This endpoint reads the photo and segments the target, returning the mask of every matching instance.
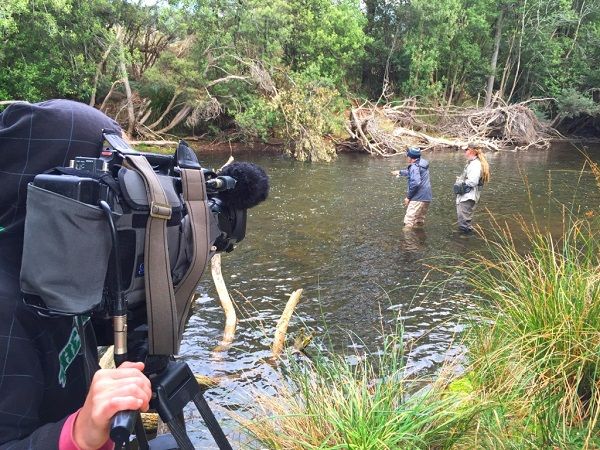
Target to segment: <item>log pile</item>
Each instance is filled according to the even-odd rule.
[[[415,101],[409,99],[397,105],[382,105],[364,104],[351,110],[348,129],[351,140],[340,144],[342,149],[366,152],[378,156],[391,156],[404,153],[408,146],[419,146],[422,150],[439,149],[464,149],[468,143],[475,144],[486,150],[496,151],[508,149],[521,150],[532,148],[543,149],[549,147],[551,139],[558,136],[555,130],[541,122],[525,102],[511,105],[500,105],[484,108],[434,107],[424,107],[417,105]]]

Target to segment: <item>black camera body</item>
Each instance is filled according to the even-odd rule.
[[[170,217],[166,222],[169,259],[173,286],[179,284],[189,265],[189,216],[182,195],[181,168],[186,167],[201,170],[206,184],[206,199],[209,211],[207,230],[211,256],[216,252],[229,252],[245,237],[247,210],[220,198],[221,193],[234,191],[237,183],[232,176],[222,176],[211,170],[201,168],[191,149],[182,140],[175,155],[143,153],[133,150],[117,135],[105,133],[105,144],[99,158],[78,157],[67,166],[36,176],[29,188],[26,227],[30,234],[48,234],[42,221],[61,215],[61,208],[47,207],[57,199],[61,202],[73,201],[62,210],[63,217],[57,219],[55,229],[49,233],[59,233],[71,223],[81,219],[80,214],[70,212],[87,204],[95,209],[101,201],[107,202],[112,212],[118,237],[119,280],[131,311],[143,306],[146,296],[144,280],[145,270],[144,263],[145,235],[150,209],[146,185],[141,175],[125,163],[127,155],[140,155],[146,158],[159,180],[170,206]],[[64,280],[60,280],[61,270],[49,279],[35,275],[39,264],[28,270],[26,257],[21,275],[23,293],[28,303],[51,314],[77,314],[94,313],[99,316],[107,314],[110,295],[115,295],[114,290],[114,250],[110,250],[108,241],[96,242],[100,234],[105,234],[105,229],[76,229],[63,231],[64,237],[48,245],[48,249],[36,250],[30,259],[42,257],[45,266],[42,273],[52,272],[52,267],[71,264],[73,268]],[[82,280],[80,289],[53,289],[48,286],[77,284],[69,276]],[[50,208],[39,220],[35,221],[36,212],[44,208]],[[26,240],[25,257],[28,253],[28,243],[41,240],[31,237]],[[48,200],[36,201],[35,195],[44,195]],[[105,248],[101,255],[97,255],[98,247]],[[94,282],[90,282],[90,272],[94,272]],[[97,260],[88,262],[86,254]]]

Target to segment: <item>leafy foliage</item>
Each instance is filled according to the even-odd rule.
[[[583,114],[592,115],[600,114],[600,105],[594,102],[594,100],[588,96],[582,94],[571,88],[563,91],[557,100],[558,113],[567,118],[571,118],[583,113]]]
[[[333,133],[336,126],[334,118],[341,116],[335,112],[335,100],[340,96],[335,89],[301,77],[297,77],[288,82],[274,99],[283,115],[285,126],[282,130],[286,144],[286,149],[289,154],[300,161],[330,161],[335,158],[336,153],[332,143],[325,140],[322,136]]]
[[[43,0],[34,2],[5,2],[1,8],[3,14],[0,23],[3,44],[0,50],[0,97],[35,101],[55,97],[64,97],[85,99],[89,94],[95,66],[105,40],[106,29],[112,24],[112,3],[108,0],[96,0],[92,2],[80,0]]]
[[[495,51],[495,31],[499,29],[497,62],[492,89],[498,98],[510,103],[540,96],[560,99],[543,112],[550,116],[573,107],[593,111],[600,82],[600,2],[584,0],[412,0],[270,0],[173,0],[150,5],[122,0],[13,0],[0,4],[0,99],[37,101],[53,97],[65,97],[102,104],[108,95],[113,105],[109,112],[120,120],[125,116],[125,101],[136,104],[138,132],[166,129],[181,133],[236,129],[241,136],[284,137],[291,155],[309,160],[331,158],[330,148],[318,157],[314,150],[336,121],[343,119],[342,105],[355,95],[392,100],[398,97],[417,97],[431,104],[481,104]],[[128,97],[124,80],[133,88],[133,98]]]

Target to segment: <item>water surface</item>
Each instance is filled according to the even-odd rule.
[[[233,442],[237,442],[235,427],[220,408],[240,409],[248,404],[253,389],[270,390],[278,377],[268,359],[273,332],[290,293],[302,287],[304,293],[288,330],[291,335],[304,326],[329,339],[337,351],[357,354],[376,351],[381,342],[382,329],[393,327],[400,316],[405,328],[409,370],[415,374],[431,373],[444,361],[459,361],[464,358],[459,340],[470,310],[477,300],[459,280],[469,272],[454,274],[458,281],[440,284],[445,278],[436,268],[461,259],[470,252],[484,250],[481,238],[461,238],[455,230],[456,217],[452,184],[465,165],[464,152],[434,152],[423,155],[429,159],[434,199],[429,210],[425,227],[417,231],[404,231],[402,225],[404,210],[401,204],[406,190],[406,179],[393,177],[388,172],[406,165],[405,158],[377,159],[361,155],[342,155],[332,164],[312,164],[295,162],[277,154],[235,153],[235,159],[254,162],[264,167],[270,176],[271,189],[268,201],[249,211],[246,239],[222,259],[223,275],[239,312],[236,338],[233,347],[226,351],[212,352],[222,337],[223,317],[209,271],[205,273],[180,352],[195,373],[219,377],[221,384],[205,394]],[[517,215],[559,232],[566,207],[579,215],[600,211],[600,195],[591,174],[584,169],[584,157],[571,144],[560,144],[547,151],[488,153],[493,179],[485,188],[474,220],[487,232]],[[211,448],[213,444],[197,414],[188,409],[190,434],[198,448]],[[199,154],[202,165],[218,168],[228,158],[226,154]],[[600,146],[590,145],[586,150],[595,161],[600,161]]]

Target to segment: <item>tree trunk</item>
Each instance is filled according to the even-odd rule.
[[[125,58],[123,38],[123,33],[120,29],[117,36],[119,47],[119,66],[121,73],[125,89],[127,101],[128,120],[127,135],[131,137],[134,129],[135,129],[136,121],[134,108],[132,96],[132,91],[129,83],[129,79],[127,70],[125,62]]]
[[[166,108],[160,116],[155,122],[148,126],[149,129],[153,130],[160,125],[160,124],[166,115],[170,112],[174,105],[177,98],[180,94],[182,92],[176,91],[175,91],[173,96]]]
[[[194,109],[190,106],[184,106],[176,115],[169,125],[157,131],[157,133],[165,133],[169,131],[173,128],[181,123],[190,113]]]
[[[113,42],[111,41],[108,45],[107,49],[103,55],[101,61],[97,65],[96,71],[94,76],[92,92],[90,98],[89,106],[94,106],[96,102],[97,85],[100,76],[102,72],[102,67],[105,63],[109,56],[112,49]]]
[[[446,106],[449,107],[451,106],[454,95],[455,87],[457,79],[458,69],[458,67],[456,67],[454,73],[450,87],[450,90],[447,98],[447,102]]]
[[[525,18],[526,12],[524,6],[524,10],[521,19],[521,28],[520,32],[518,48],[517,57],[517,63],[514,76],[511,90],[509,95],[506,101],[509,102],[513,95],[519,78],[520,78],[520,70],[522,50],[522,46],[523,38],[525,31]],[[527,1],[525,1],[526,6]]]
[[[496,69],[497,63],[501,40],[502,32],[503,13],[504,13],[503,7],[501,7],[496,23],[496,28],[494,42],[494,51],[492,55],[490,67],[490,74],[488,78],[486,90],[485,106],[489,106],[491,102],[493,90]]]
[[[108,102],[112,95],[117,84],[122,82],[124,81],[120,79],[113,82],[110,89],[108,93],[104,99],[103,102],[100,107],[100,111],[105,112]]]
[[[513,63],[511,57],[512,57],[513,49],[516,37],[516,33],[513,33],[512,37],[511,37],[506,59],[502,73],[502,77],[500,81],[499,90],[500,98],[504,98],[506,86],[508,82],[508,78],[512,69]]]

